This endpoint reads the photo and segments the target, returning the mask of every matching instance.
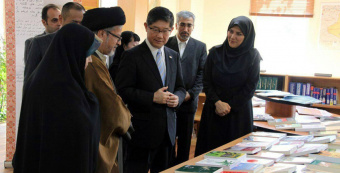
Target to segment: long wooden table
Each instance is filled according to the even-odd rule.
[[[185,165],[195,165],[195,163],[199,161],[204,159],[204,154],[207,154],[205,153],[201,155],[187,161],[172,167],[166,170],[162,171],[162,173],[174,173],[176,169],[177,169]],[[235,145],[240,142],[242,142],[242,139],[250,135],[251,134],[248,134],[235,140],[210,151],[223,151],[225,149]]]

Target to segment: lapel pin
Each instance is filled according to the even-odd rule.
[[[173,56],[169,56],[170,60],[172,57]]]

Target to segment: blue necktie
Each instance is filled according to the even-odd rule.
[[[158,49],[158,51],[156,55],[156,63],[159,70],[163,85],[164,87],[165,85],[165,83],[166,73],[164,60],[161,55],[161,49]]]

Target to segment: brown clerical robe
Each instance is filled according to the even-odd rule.
[[[101,128],[99,148],[99,157],[96,172],[105,173],[118,172],[118,164],[116,158],[118,150],[119,142],[119,135],[122,135],[126,133],[130,125],[131,119],[131,113],[125,105],[120,96],[115,92],[113,84],[106,66],[102,60],[96,55],[92,55],[92,63],[89,63],[85,71],[85,83],[88,90],[94,93],[97,97],[99,101],[101,117]]]

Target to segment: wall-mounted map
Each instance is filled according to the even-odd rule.
[[[324,49],[339,50],[340,50],[340,3],[323,3],[321,8],[322,8],[321,18],[320,33],[320,41],[319,39],[320,48]]]

